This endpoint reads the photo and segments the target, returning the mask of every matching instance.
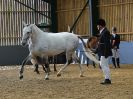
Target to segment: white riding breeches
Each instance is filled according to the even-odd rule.
[[[120,53],[119,55],[119,49],[112,49],[112,57],[115,58],[119,58]]]
[[[100,65],[104,74],[105,79],[111,79],[110,74],[109,61],[108,63],[109,57],[107,58],[104,57],[106,56],[101,56],[100,59]]]

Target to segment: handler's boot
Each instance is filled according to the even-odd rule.
[[[112,58],[112,62],[115,69],[116,67],[116,65],[115,58]]]
[[[117,60],[116,58],[118,68],[120,68],[120,63],[119,65],[120,62],[118,57]]]
[[[100,84],[105,85],[111,84],[111,80],[109,79],[105,79],[105,80],[100,83]]]

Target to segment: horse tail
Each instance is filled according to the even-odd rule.
[[[83,45],[83,47],[87,48],[86,44],[81,36],[78,35],[78,38],[82,41]]]
[[[83,50],[86,56],[91,60],[98,64],[100,63],[98,59],[96,59],[95,55],[86,45],[86,44],[81,36],[78,36],[78,37],[82,42],[83,46]]]

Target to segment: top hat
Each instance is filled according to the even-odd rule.
[[[97,21],[97,25],[106,26],[106,23],[104,19],[100,19]]]

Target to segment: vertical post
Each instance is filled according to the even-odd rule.
[[[51,31],[53,32],[57,32],[57,27],[58,29],[57,22],[57,12],[56,14],[57,8],[57,0],[51,0]]]
[[[97,30],[97,24],[96,24],[99,17],[99,11],[97,6],[98,4],[98,0],[89,0],[90,16],[90,31],[91,35],[96,35],[98,33]]]

